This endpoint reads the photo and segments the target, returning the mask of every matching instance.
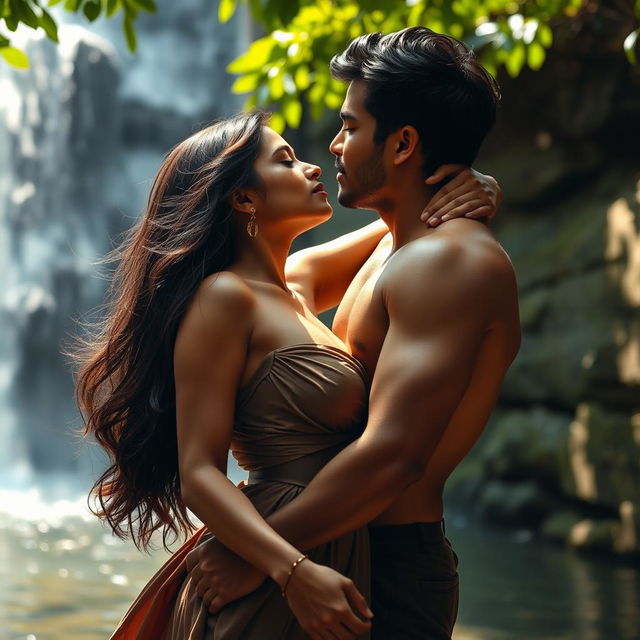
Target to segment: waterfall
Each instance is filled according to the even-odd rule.
[[[38,35],[24,35],[22,45],[31,59],[31,69],[22,72],[0,64],[0,327],[0,487],[22,490],[35,485],[64,494],[83,492],[102,466],[101,456],[77,435],[81,422],[74,404],[70,365],[61,352],[80,328],[76,322],[101,302],[106,283],[95,262],[115,245],[121,232],[141,213],[154,174],[168,148],[208,121],[238,111],[242,102],[230,93],[231,79],[223,72],[228,62],[247,46],[249,20],[238,18],[226,25],[217,24],[215,6],[206,0],[190,0],[179,3],[163,0],[156,16],[140,16],[138,31],[138,53],[132,57],[125,49],[118,19],[95,23],[90,31],[78,24],[61,24],[59,46]],[[62,11],[55,14],[60,23],[71,18]]]

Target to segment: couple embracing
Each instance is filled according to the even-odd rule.
[[[123,640],[280,640],[353,638],[443,640],[451,638],[458,598],[457,558],[444,534],[442,495],[445,481],[476,441],[489,418],[520,341],[516,283],[511,263],[485,223],[494,215],[500,190],[493,180],[469,169],[494,122],[499,92],[495,82],[463,44],[420,26],[387,35],[374,33],[356,39],[330,63],[333,76],[348,83],[341,128],[330,146],[338,170],[339,202],[347,207],[376,210],[380,220],[335,240],[288,256],[294,237],[328,219],[332,212],[318,167],[302,161],[260,113],[244,113],[200,131],[170,151],[155,180],[145,214],[124,243],[112,289],[110,314],[82,357],[77,389],[87,428],[110,455],[112,464],[95,484],[100,514],[118,535],[131,535],[140,547],[147,547],[154,530],[166,536],[193,533],[189,510],[205,524],[165,564],[137,598],[111,638]],[[249,475],[245,485],[237,488],[225,477],[229,449]],[[317,314],[338,305],[332,332],[318,320]]]

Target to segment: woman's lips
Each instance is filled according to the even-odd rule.
[[[318,183],[314,189],[312,190],[312,194],[318,193],[322,193],[326,194],[326,192],[324,188],[324,184],[322,183]]]

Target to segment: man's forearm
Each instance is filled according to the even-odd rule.
[[[404,460],[402,455],[357,441],[350,445],[324,467],[298,497],[266,519],[273,529],[297,548],[306,550],[335,539],[368,523],[389,507],[402,491],[421,476],[421,471]]]

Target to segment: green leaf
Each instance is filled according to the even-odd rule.
[[[269,74],[268,83],[269,91],[273,100],[280,100],[284,94],[285,91],[283,75],[279,69],[278,72],[274,74]]]
[[[295,71],[294,76],[294,81],[298,91],[304,91],[310,86],[311,82],[310,69],[305,65],[299,65]]]
[[[57,25],[49,13],[43,8],[41,8],[40,25],[51,40],[55,42],[59,42],[58,37],[58,30]]]
[[[16,68],[26,69],[29,68],[29,59],[25,53],[14,47],[8,46],[0,48],[0,54],[6,62]]]
[[[64,8],[66,11],[73,12],[77,11],[79,9],[81,2],[81,0],[65,0],[64,4]]]
[[[269,10],[269,6],[273,7],[273,11],[278,17],[283,25],[288,25],[298,13],[300,9],[300,0],[268,0],[267,6],[265,9],[265,13]]]
[[[155,0],[125,0],[126,4],[130,5],[132,7],[137,10],[144,11],[150,13],[157,13],[157,5]]]
[[[101,5],[99,0],[85,2],[83,8],[83,12],[87,19],[91,22],[95,21],[99,16],[101,12]]]
[[[526,56],[526,49],[524,44],[522,41],[518,41],[508,55],[505,64],[506,69],[510,76],[514,78],[518,76],[525,62]]]
[[[10,31],[15,32],[17,28],[18,24],[18,22],[17,18],[12,15],[11,15],[4,18],[5,24],[6,26]]]
[[[123,21],[123,30],[125,37],[126,42],[130,52],[133,53],[135,52],[137,44],[137,39],[134,25],[133,20],[127,17]]]
[[[254,91],[257,87],[260,81],[261,75],[256,73],[250,74],[241,75],[234,83],[232,87],[232,93],[239,94]]]
[[[292,128],[297,128],[299,127],[302,115],[302,105],[300,101],[296,99],[287,99],[282,106],[282,111],[287,125]]]
[[[120,5],[120,0],[107,0],[106,9],[106,13],[107,17],[111,17],[115,14],[118,9]]]
[[[228,65],[227,70],[233,73],[240,74],[242,73],[253,72],[262,68],[268,61],[272,53],[276,41],[269,37],[265,37],[253,42],[246,53],[237,58]]]
[[[271,117],[269,125],[272,129],[278,133],[282,134],[286,127],[286,123],[282,114],[278,112],[274,112]]]
[[[551,47],[553,40],[553,33],[551,29],[547,24],[540,22],[536,34],[536,40],[542,45],[547,48]]]
[[[229,21],[235,12],[236,8],[236,0],[221,0],[218,9],[218,19],[220,23],[225,23]]]
[[[636,44],[640,33],[640,29],[632,32],[625,38],[624,43],[624,48],[627,58],[631,64],[636,64],[637,60],[635,49]]]
[[[326,91],[327,91],[326,78],[322,78],[322,82],[320,79],[313,84],[307,95],[307,99],[311,105],[316,104],[323,104],[323,98]]]
[[[537,70],[541,68],[544,63],[546,55],[546,52],[543,46],[539,43],[534,41],[529,46],[527,50],[527,58],[528,66],[533,70]]]
[[[48,7],[52,7],[57,5],[61,3],[64,0],[49,0],[47,4]]]
[[[342,105],[343,101],[343,97],[339,94],[332,91],[330,91],[325,94],[324,98],[324,102],[326,106],[330,109],[338,109]]]
[[[37,29],[40,25],[39,22],[39,18],[34,12],[28,4],[28,3],[22,0],[10,0],[11,13],[21,22],[33,29]]]
[[[7,38],[1,35],[0,36],[0,48],[4,48],[10,46],[10,40]]]

